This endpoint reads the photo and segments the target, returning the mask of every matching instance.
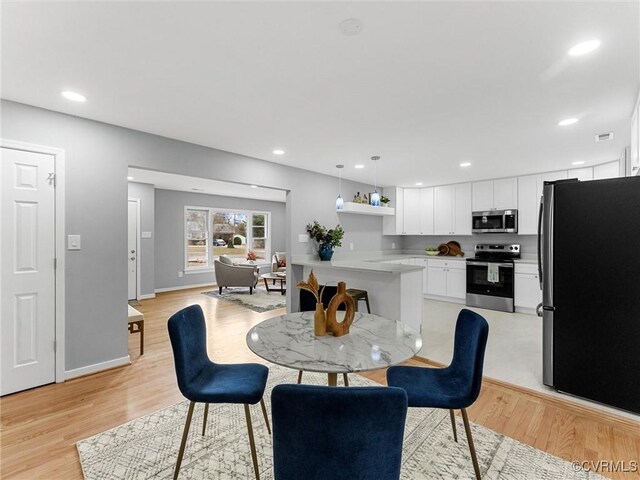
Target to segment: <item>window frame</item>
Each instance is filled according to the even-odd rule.
[[[214,271],[214,262],[215,258],[213,246],[208,244],[213,241],[212,225],[213,227],[213,216],[216,212],[221,213],[243,214],[247,219],[247,239],[246,237],[247,251],[253,243],[253,215],[265,215],[265,223],[264,227],[266,236],[265,241],[265,257],[264,261],[257,260],[257,264],[270,264],[272,255],[271,248],[272,241],[271,236],[271,211],[252,210],[236,209],[232,207],[214,207],[190,205],[184,205],[183,228],[184,256],[183,265],[185,274],[209,273]],[[208,230],[207,249],[207,262],[206,266],[189,266],[187,215],[190,210],[207,211],[207,226]]]

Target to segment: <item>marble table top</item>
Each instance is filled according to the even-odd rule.
[[[257,355],[273,363],[300,370],[328,373],[345,373],[381,369],[406,361],[419,351],[422,345],[422,340],[418,332],[400,322],[375,315],[357,312],[349,334],[339,337],[334,337],[330,334],[317,338],[313,332],[313,321],[314,311],[293,313],[268,319],[255,326],[247,333],[246,340],[248,347]]]

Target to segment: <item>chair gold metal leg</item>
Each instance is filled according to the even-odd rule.
[[[301,384],[303,372],[303,370],[300,370],[298,374],[298,377],[297,384]]]
[[[249,406],[248,404],[244,404],[245,415],[247,424],[249,439],[251,453],[252,459],[256,480],[260,479],[259,475],[256,450],[253,431],[250,412]]]
[[[203,437],[205,435],[207,420],[208,415],[209,405],[208,403],[205,403],[203,421],[202,433]]]
[[[176,465],[173,478],[175,480],[178,478],[179,471],[184,453],[189,430],[194,410],[195,402],[191,401],[189,407],[186,420],[181,443],[179,451]]]
[[[455,415],[453,409],[451,409],[449,410],[450,414],[450,416],[453,432],[454,440],[457,444],[458,441],[457,436],[457,432],[455,420]]]
[[[271,435],[271,429],[269,421],[266,407],[263,399],[260,400],[261,407],[265,421],[266,427],[268,431],[269,435]]]
[[[347,373],[343,373],[343,376],[344,386],[347,387],[349,386],[348,376]]]
[[[463,419],[466,434],[473,464],[476,479],[479,480],[481,479],[481,475],[473,442],[471,431],[467,414],[466,409],[462,408],[461,411]]]

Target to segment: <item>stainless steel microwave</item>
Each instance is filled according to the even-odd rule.
[[[490,211],[480,211],[472,213],[472,233],[518,233],[518,210],[492,210]]]

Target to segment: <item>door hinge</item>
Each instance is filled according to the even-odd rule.
[[[54,353],[57,352],[57,342],[55,339],[53,342],[53,347]]]
[[[53,264],[54,270],[57,270],[57,258],[54,258],[53,260]]]
[[[56,185],[56,173],[54,172],[50,172],[48,175],[47,179],[51,185],[55,187]]]

